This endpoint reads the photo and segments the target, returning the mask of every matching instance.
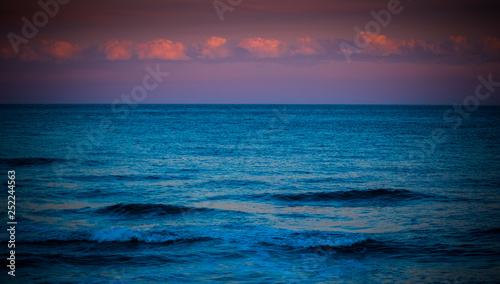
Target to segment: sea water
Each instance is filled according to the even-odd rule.
[[[443,118],[451,106],[309,105],[142,105],[119,112],[106,105],[5,105],[0,107],[1,129],[0,161],[4,182],[5,199],[0,211],[3,268],[0,279],[16,283],[126,283],[177,282],[284,283],[408,283],[417,282],[480,283],[500,281],[500,107],[481,107],[463,117],[457,114]],[[8,276],[7,171],[15,171],[16,223],[16,277]]]

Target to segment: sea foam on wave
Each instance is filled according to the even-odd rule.
[[[96,241],[100,243],[105,242],[129,242],[134,241],[150,243],[159,243],[170,242],[182,239],[182,237],[171,235],[172,234],[153,233],[131,229],[124,227],[114,227],[114,228],[103,230],[97,231],[92,233],[89,239],[91,241]]]

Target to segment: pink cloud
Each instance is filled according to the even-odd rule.
[[[416,39],[411,39],[407,41],[406,40],[406,45],[408,53],[412,54],[413,53],[423,53],[421,52],[429,53],[438,54],[443,52],[440,48],[438,44],[429,42],[419,39],[415,40]]]
[[[202,58],[211,59],[224,58],[229,56],[229,51],[226,44],[227,42],[228,41],[224,38],[214,36],[206,40],[203,43],[201,47],[201,56]]]
[[[161,39],[158,39],[141,44],[138,44],[137,47],[139,59],[157,59],[178,60],[182,60],[189,59],[185,54],[185,46],[179,42],[175,43],[170,40]]]
[[[115,40],[110,40],[105,43],[103,47],[102,47],[105,53],[108,60],[127,60],[131,58],[133,53],[134,47],[134,43],[130,41],[125,40],[121,40],[113,39]]]
[[[485,37],[481,38],[481,42],[482,46],[483,46],[482,51],[489,55],[500,56],[500,40],[499,38],[490,36],[491,37]]]
[[[472,50],[472,48],[467,38],[463,36],[453,36],[453,35],[449,37],[448,42],[451,43],[453,51],[456,53],[462,53],[467,52]]]
[[[190,45],[188,51],[183,43],[165,39],[158,39],[141,43],[124,40],[110,39],[100,46],[99,51],[104,53],[107,60],[129,60],[133,58],[144,59],[177,60],[188,60],[192,58],[199,58],[211,60],[225,58],[236,61],[243,59],[248,61],[247,52],[241,52],[243,48],[255,58],[284,58],[291,59],[295,56],[307,56],[324,55],[342,58],[343,50],[337,51],[338,40],[318,40],[308,37],[299,38],[289,44],[278,39],[257,37],[244,39],[237,43],[231,42],[222,37],[213,36],[195,44]],[[483,56],[483,60],[490,60],[492,56],[500,56],[500,38],[492,36],[484,37],[478,40],[472,40],[462,36],[451,36],[440,42],[434,42],[417,39],[398,39],[390,38],[385,35],[378,35],[365,32],[360,33],[368,41],[365,47],[358,47],[352,42],[350,46],[356,48],[352,52],[373,56],[384,57],[394,55],[410,58],[414,55],[427,55],[442,56],[442,58],[459,58],[454,55],[468,55]],[[98,51],[93,53],[75,44],[59,40],[42,40],[42,42],[21,46],[18,55],[9,47],[0,48],[0,57],[25,61],[30,61],[84,59],[83,54],[88,57],[102,58]]]
[[[365,38],[369,39],[369,43],[363,51],[365,53],[373,55],[386,56],[393,54],[401,54],[400,47],[404,47],[407,46],[407,42],[405,40],[401,40],[391,39],[384,35],[378,35],[370,34],[366,32],[361,33]]]
[[[324,51],[322,47],[318,43],[317,41],[312,39],[309,37],[303,37],[305,38],[301,38],[297,39],[295,49],[292,50],[292,55],[313,55],[321,53]]]
[[[11,48],[7,48],[5,47],[1,49],[1,54],[3,58],[8,58],[6,59],[15,58],[16,55],[13,49]]]
[[[35,50],[28,46],[22,48],[18,56],[22,61],[38,61],[43,60],[39,53],[38,54]]]
[[[63,41],[58,41],[42,40],[42,51],[47,54],[56,58],[63,59],[72,59],[77,58],[79,53],[81,49],[78,45]]]
[[[256,38],[250,38],[244,39],[240,42],[239,46],[246,49],[253,55],[259,58],[273,57],[274,58],[282,56],[287,54],[287,45],[285,42],[275,39],[267,39],[258,37]]]
[[[368,43],[364,49],[360,49],[362,53],[371,55],[380,56],[399,55],[424,53],[441,54],[445,51],[440,47],[440,45],[419,39],[413,39],[405,40],[390,38],[385,35],[377,35],[366,32],[361,32],[361,34]]]

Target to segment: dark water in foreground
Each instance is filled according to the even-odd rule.
[[[391,283],[395,282],[482,283],[500,282],[500,107],[482,107],[460,122],[443,122],[443,113],[452,108],[443,106],[265,106],[140,105],[124,118],[104,105],[60,106],[0,106],[1,134],[0,162],[5,185],[8,170],[16,171],[16,278],[7,275],[7,207],[1,206],[2,271],[0,282],[13,281],[20,283],[104,283],[199,282],[204,281],[237,283],[256,282]],[[430,143],[432,132],[445,134],[442,143]]]

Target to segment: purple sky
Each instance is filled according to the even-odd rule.
[[[36,1],[5,1],[1,2],[0,79],[2,87],[0,103],[111,103],[141,84],[149,66],[171,74],[149,92],[143,103],[241,103],[446,104],[462,103],[465,98],[475,94],[479,74],[486,78],[491,73],[494,81],[500,81],[500,16],[500,2],[496,1],[364,0],[217,0],[218,13],[212,0],[108,0],[41,0],[52,15],[48,15]],[[500,95],[493,93],[483,104],[500,104]],[[36,31],[30,30],[23,20],[24,16],[30,24],[34,23]],[[372,11],[381,17],[382,24],[374,22]],[[356,42],[356,26],[361,31]]]

